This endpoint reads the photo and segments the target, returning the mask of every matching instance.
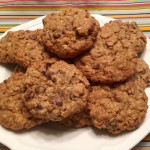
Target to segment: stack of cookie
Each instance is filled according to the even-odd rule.
[[[130,23],[118,20],[109,22],[100,28],[99,22],[86,11],[77,9],[68,9],[68,10],[53,14],[47,15],[43,20],[44,29],[38,29],[34,31],[24,30],[13,32],[8,32],[7,35],[0,40],[0,62],[5,63],[14,63],[18,65],[9,79],[0,84],[0,123],[3,127],[15,130],[28,129],[42,123],[50,121],[57,122],[68,127],[73,127],[78,128],[86,126],[93,126],[100,129],[106,129],[113,134],[117,134],[125,130],[134,130],[141,124],[145,117],[148,107],[147,103],[148,99],[145,93],[145,88],[150,85],[150,70],[148,66],[140,56],[146,45],[146,38],[137,26],[135,22]]]

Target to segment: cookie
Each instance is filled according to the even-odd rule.
[[[7,63],[15,63],[20,65],[26,68],[36,61],[42,61],[42,60],[51,58],[51,57],[50,53],[46,52],[45,53],[44,46],[39,42],[41,38],[41,35],[43,32],[42,28],[37,30],[33,31],[25,30],[27,31],[22,30],[16,31],[15,32],[9,31],[6,36],[1,39],[0,42],[0,62]]]
[[[46,118],[52,121],[60,121],[74,114],[79,112],[85,107],[87,99],[89,82],[87,80],[82,74],[75,66],[71,64],[67,64],[67,63],[63,61],[59,61],[51,60],[52,61],[47,61],[36,63],[29,67],[25,75],[25,79],[24,81],[25,87],[24,102],[25,104],[32,114],[34,116],[38,118]]]
[[[94,126],[100,129],[106,129],[113,134],[118,134],[123,131],[128,130],[133,130],[137,128],[143,121],[145,117],[148,107],[147,103],[148,99],[144,91],[145,87],[150,84],[147,81],[150,79],[149,72],[150,71],[147,66],[143,60],[139,59],[138,62],[136,75],[126,81],[127,82],[109,85],[104,85],[94,86],[89,96],[89,101],[88,106],[90,110],[90,115],[92,122]],[[140,66],[139,65],[143,65],[143,68]]]
[[[69,9],[67,10],[53,14],[49,14],[43,19],[44,31],[45,31],[42,37],[43,43],[47,46],[48,50],[57,55],[61,58],[72,58],[76,56],[82,52],[87,50],[92,47],[93,43],[94,42],[98,32],[99,28],[99,24],[95,18],[90,15],[88,11],[84,10],[76,9]]]
[[[75,64],[83,73],[88,79],[94,82],[106,83],[119,82],[126,80],[126,79],[134,74],[137,61],[138,53],[143,51],[142,50],[144,49],[146,42],[145,37],[142,33],[142,32],[138,30],[136,25],[133,21],[130,25],[128,22],[123,23],[122,21],[118,20],[105,24],[102,28],[101,28],[98,34],[97,39],[92,49],[81,56],[77,59],[75,60]]]
[[[91,118],[90,118],[88,109],[84,108],[86,109],[84,109],[80,112],[71,116],[67,118],[62,121],[61,120],[61,124],[62,124],[67,127],[72,128],[79,128],[87,126],[92,126]]]
[[[145,49],[147,41],[146,42],[146,37],[134,21],[130,23],[128,22],[123,22],[120,20],[116,20],[114,21],[110,21],[110,22],[105,24],[104,27],[101,28],[101,37],[106,40],[106,45],[110,46],[111,47],[112,45],[113,47],[116,42],[116,38],[120,41],[122,45],[120,46],[125,48],[132,47],[138,54],[141,53]]]
[[[146,87],[150,86],[150,70],[148,65],[142,58],[138,58],[137,64],[136,67],[136,73],[132,78],[132,80],[140,80],[144,82],[141,82],[141,88],[145,89]]]
[[[4,81],[3,83],[0,83],[0,123],[3,127],[8,128],[13,130],[17,130],[24,129],[24,128],[28,129],[35,126],[40,124],[46,121],[47,120],[37,119],[30,114],[30,113],[24,105],[22,101],[22,95],[24,91],[22,80],[24,76],[24,73],[20,67],[15,70],[15,71],[9,79]]]

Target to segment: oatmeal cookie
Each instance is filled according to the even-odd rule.
[[[148,65],[142,58],[138,58],[137,64],[136,67],[136,72],[134,76],[133,75],[132,80],[141,80],[144,82],[140,82],[144,84],[141,84],[141,89],[143,86],[143,90],[144,89],[149,86],[150,86],[150,70]]]
[[[135,23],[135,22],[130,23],[126,22],[121,22],[123,21],[117,20],[106,24],[101,28],[98,34],[97,39],[92,49],[84,54],[75,61],[76,66],[79,68],[88,79],[94,82],[107,83],[118,82],[123,81],[129,77],[134,74],[137,60],[138,53],[143,51],[145,47],[146,43],[146,39],[142,32],[139,30]]]
[[[99,24],[96,19],[89,14],[88,11],[84,10],[76,9],[70,9],[54,14],[49,14],[43,19],[44,31],[45,31],[42,37],[43,42],[51,52],[57,55],[62,58],[72,58],[76,56],[80,53],[87,50],[92,47],[93,43],[94,42],[98,32],[99,28]]]
[[[85,77],[82,74],[75,66],[71,64],[67,64],[66,62],[62,61],[56,61],[51,59],[51,61],[47,61],[36,63],[35,63],[30,67],[28,69],[25,75],[25,79],[24,81],[25,87],[24,102],[27,107],[34,116],[38,118],[46,118],[52,121],[60,121],[67,117],[68,117],[73,114],[80,112],[86,105],[88,90],[89,83]]]
[[[150,84],[149,83],[150,79],[149,72],[150,71],[145,63],[142,59],[139,59],[138,62],[136,75],[129,79],[125,82],[123,83],[113,84],[109,86],[107,85],[103,85],[95,86],[93,87],[89,97],[89,101],[88,106],[90,110],[90,115],[92,122],[94,126],[100,129],[106,129],[110,132],[114,134],[118,134],[123,131],[126,130],[133,130],[137,128],[143,121],[145,117],[147,110],[148,106],[147,103],[148,99],[144,91],[145,87]],[[142,64],[143,68],[140,66]]]
[[[0,62],[7,63],[15,63],[20,65],[26,68],[26,67],[30,66],[33,62],[38,61],[42,61],[42,60],[51,58],[51,57],[50,53],[46,52],[45,53],[44,46],[39,42],[41,39],[41,35],[43,32],[42,28],[34,31],[25,30],[27,31],[21,30],[15,32],[9,31],[6,36],[3,37],[0,41]]]
[[[80,112],[73,115],[67,118],[62,121],[61,120],[61,124],[62,124],[67,127],[71,128],[71,127],[75,128],[79,128],[87,126],[92,126],[91,118],[90,118],[89,114],[89,110],[86,108],[84,109]]]
[[[20,67],[15,70],[15,71],[9,79],[0,84],[0,124],[6,128],[12,129],[15,130],[19,130],[24,128],[28,129],[35,126],[40,124],[46,121],[47,120],[37,119],[30,114],[30,113],[24,105],[22,101],[23,88],[22,79],[24,75],[24,73]]]
[[[141,53],[145,49],[147,41],[146,42],[146,37],[134,21],[130,23],[128,22],[123,22],[120,20],[116,20],[114,21],[110,21],[110,22],[105,24],[103,28],[101,28],[101,37],[105,39],[106,39],[106,44],[111,47],[112,45],[113,47],[116,41],[116,36],[121,43],[124,48],[132,47],[137,53]]]

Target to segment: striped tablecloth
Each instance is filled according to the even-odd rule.
[[[36,18],[49,13],[65,9],[69,7],[75,7],[84,9],[88,9],[91,13],[99,14],[110,17],[123,20],[136,21],[139,26],[143,31],[146,36],[150,38],[150,0],[115,0],[117,1],[111,0],[107,1],[107,0],[102,1],[94,0],[95,1],[89,0],[65,0],[67,1],[61,0],[35,0],[37,1],[32,0],[24,1],[25,0],[20,1],[14,0],[0,0],[0,34],[4,33],[8,29],[21,24],[29,21]],[[146,138],[141,141],[133,150],[150,150],[150,133]],[[0,144],[0,150],[8,150],[6,147]]]

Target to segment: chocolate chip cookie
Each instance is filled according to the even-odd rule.
[[[73,115],[67,118],[62,121],[61,120],[61,124],[62,124],[67,127],[71,128],[71,127],[75,128],[79,128],[87,126],[92,126],[91,117],[90,119],[89,110],[86,108],[80,112]]]
[[[142,32],[138,29],[137,25],[133,22],[129,24],[128,22],[123,22],[119,20],[116,20],[106,24],[101,28],[98,34],[97,39],[92,49],[84,54],[75,61],[76,66],[79,68],[88,79],[94,82],[107,83],[118,82],[123,81],[129,77],[134,74],[137,60],[138,53],[142,52],[144,50],[146,43],[146,39]]]
[[[41,35],[43,32],[42,28],[37,30],[33,31],[25,30],[27,31],[22,30],[14,32],[11,31],[7,33],[7,35],[0,40],[0,62],[7,63],[15,63],[20,65],[26,68],[26,67],[30,66],[33,62],[38,61],[42,61],[42,60],[51,58],[51,57],[50,53],[46,52],[45,53],[44,46],[39,42],[41,38]]]
[[[96,19],[89,14],[88,11],[84,10],[76,9],[69,9],[67,10],[53,14],[49,14],[43,19],[44,31],[45,31],[42,37],[43,41],[43,42],[51,52],[57,55],[61,58],[72,58],[76,56],[80,53],[87,50],[92,47],[93,43],[94,42],[98,32],[99,28],[99,24]]]
[[[2,83],[0,85],[0,124],[6,128],[12,129],[15,130],[19,130],[24,128],[28,129],[42,123],[46,121],[47,120],[37,119],[30,114],[30,113],[24,105],[22,101],[22,95],[24,91],[22,80],[24,76],[24,72],[19,68],[17,68],[10,78]]]
[[[71,64],[67,64],[67,63],[63,61],[59,61],[51,60],[52,61],[47,61],[36,63],[29,67],[25,75],[25,79],[24,81],[25,87],[24,102],[27,107],[34,116],[38,118],[43,118],[48,119],[52,121],[60,121],[74,114],[79,112],[86,106],[88,91],[89,82],[87,80],[82,74],[75,66]]]
[[[134,76],[123,83],[113,84],[109,86],[107,85],[103,85],[95,86],[93,87],[89,97],[89,102],[88,107],[89,105],[91,119],[94,126],[100,129],[106,129],[110,132],[114,134],[117,134],[125,130],[133,130],[137,128],[143,121],[145,117],[147,110],[148,106],[147,103],[148,99],[144,91],[145,87],[149,85],[150,77],[150,71],[148,67],[142,59],[139,59],[137,64],[136,73]]]

